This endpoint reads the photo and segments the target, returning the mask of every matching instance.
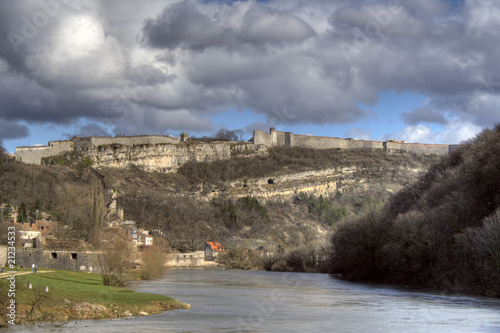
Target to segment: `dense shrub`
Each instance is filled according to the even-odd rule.
[[[497,211],[485,219],[482,227],[469,228],[466,232],[463,238],[462,247],[465,253],[465,257],[470,264],[475,276],[481,285],[489,286],[490,289],[487,289],[487,294],[492,295],[500,295],[500,208]]]
[[[167,249],[163,246],[154,244],[153,246],[148,246],[143,249],[141,254],[142,262],[142,267],[141,280],[150,280],[158,278],[162,276],[166,268],[165,264],[167,257]],[[158,237],[156,241],[160,240]]]
[[[257,254],[253,251],[249,249],[243,248],[236,248],[228,251],[223,255],[221,256],[220,261],[222,263],[228,268],[232,269],[245,270],[255,269],[259,268],[259,258]]]
[[[463,148],[445,157],[435,165],[415,184],[406,188],[394,196],[381,212],[338,224],[332,237],[333,256],[331,266],[333,272],[342,273],[346,278],[394,283],[446,290],[499,296],[500,256],[500,214],[498,210],[500,206],[500,125],[491,130],[486,130]]]

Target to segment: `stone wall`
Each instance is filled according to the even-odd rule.
[[[69,250],[52,250],[30,249],[16,249],[16,263],[21,266],[30,269],[32,264],[36,264],[40,267],[53,269],[68,270],[73,271],[88,270],[91,266],[94,272],[97,271],[98,256],[101,252],[95,251]]]
[[[394,141],[388,141],[384,142],[378,141],[370,141],[338,138],[332,137],[324,137],[301,135],[296,135],[290,132],[282,132],[271,129],[269,134],[262,131],[255,130],[253,140],[254,144],[266,145],[267,147],[282,146],[298,147],[314,149],[384,149],[389,152],[404,151],[419,153],[446,155],[452,150],[461,145],[444,145],[426,144],[410,143]]]
[[[75,150],[80,151],[88,151],[93,149],[97,149],[99,146],[116,145],[130,146],[145,145],[168,144],[178,144],[179,140],[167,136],[155,135],[149,136],[108,137],[97,137],[73,138]]]
[[[66,153],[74,150],[73,141],[50,141],[47,146],[20,147],[16,147],[16,160],[29,164],[41,164],[41,159],[45,157],[55,156],[62,153]]]
[[[177,139],[165,136],[98,137],[74,138],[68,141],[50,141],[48,146],[32,147],[16,147],[16,158],[20,161],[31,164],[41,164],[42,158],[53,156],[74,151],[78,151],[92,158],[95,166],[102,166],[123,168],[133,164],[150,171],[171,172],[176,170],[185,163],[189,161],[204,162],[210,162],[218,160],[226,160],[238,155],[255,156],[262,156],[267,154],[267,147],[283,146],[308,148],[313,149],[384,149],[389,152],[404,151],[445,155],[460,146],[418,144],[393,141],[380,142],[337,138],[333,137],[322,137],[302,135],[296,135],[290,132],[275,131],[272,127],[269,134],[255,129],[252,143],[220,142],[203,143],[199,142],[181,142]]]
[[[444,155],[449,154],[450,150],[450,146],[448,145],[424,144],[420,144],[400,142],[384,142],[384,147],[388,152],[401,151],[405,151],[417,153],[436,154],[440,155]]]
[[[235,156],[243,157],[262,156],[267,154],[267,146],[240,142],[216,142],[206,143],[196,142],[190,143],[180,142],[176,139],[165,136],[137,136],[133,137],[117,137],[113,138],[103,137],[74,138],[69,141],[50,141],[48,146],[38,147],[16,147],[16,155],[18,160],[31,164],[41,164],[42,158],[76,151],[90,157],[94,162],[94,166],[112,167],[123,168],[133,164],[143,168],[148,171],[174,172],[188,161],[203,162],[209,162],[229,159]]]
[[[272,135],[260,130],[254,130],[253,143],[263,145],[269,147],[275,146],[277,145],[273,143],[272,139]]]
[[[167,260],[165,265],[168,267],[203,267],[205,264],[205,251],[197,251],[192,253],[173,253],[168,255]]]

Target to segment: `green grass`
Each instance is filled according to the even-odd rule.
[[[34,274],[16,275],[16,324],[21,324],[43,322],[67,322],[71,320],[104,319],[152,314],[168,310],[181,309],[189,309],[189,305],[163,295],[137,292],[123,288],[103,286],[101,275],[69,271],[55,270],[47,272],[41,272]],[[0,327],[6,325],[5,310],[0,315]],[[2,277],[0,284],[4,292],[8,282]],[[28,283],[32,283],[32,290],[28,289]],[[43,290],[46,286],[50,289],[48,293]],[[6,299],[0,299],[3,303]]]
[[[33,286],[49,287],[49,295],[52,300],[63,299],[67,299],[73,301],[83,301],[91,303],[105,304],[126,304],[135,306],[152,301],[156,301],[168,303],[176,302],[176,299],[161,295],[135,292],[129,289],[104,286],[102,282],[102,278],[99,274],[95,274],[67,271],[55,271],[47,273],[20,275],[16,279],[16,291],[17,301],[21,304],[29,304],[32,297],[33,291],[26,288],[29,281]]]

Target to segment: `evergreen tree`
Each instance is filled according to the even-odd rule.
[[[18,222],[27,222],[27,216],[26,207],[24,202],[22,202],[19,209],[18,214]]]
[[[10,221],[11,219],[11,215],[12,209],[10,204],[6,204],[4,207],[3,212],[3,220],[6,221]]]

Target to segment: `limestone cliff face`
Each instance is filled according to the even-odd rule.
[[[318,171],[310,171],[306,172],[274,176],[248,180],[246,184],[239,182],[235,182],[231,183],[232,190],[229,192],[236,197],[252,196],[264,200],[282,199],[289,200],[301,192],[309,194],[322,195],[326,196],[334,194],[340,189],[352,181],[352,175],[356,170],[356,168],[345,168],[343,169],[330,169]]]
[[[313,194],[316,196],[322,195],[326,197],[334,195],[339,191],[343,191],[350,187],[367,187],[374,184],[386,183],[386,190],[391,192],[396,191],[403,187],[403,183],[415,181],[426,169],[408,169],[394,168],[389,170],[385,170],[383,177],[371,175],[369,170],[365,168],[348,167],[346,168],[340,168],[279,175],[271,175],[267,177],[235,181],[228,184],[228,189],[220,191],[215,191],[208,194],[207,199],[221,195],[227,195],[236,199],[248,196],[255,197],[264,202],[270,200],[291,200],[300,193]],[[394,179],[393,175],[405,173],[405,179]]]
[[[133,145],[135,146],[114,144],[110,145],[102,145],[90,150],[86,153],[94,162],[94,167],[103,167],[124,168],[130,165],[135,165],[140,167],[147,171],[174,172],[184,164],[189,161],[198,162],[211,162],[221,160],[228,160],[235,154],[249,157],[258,155],[262,156],[267,154],[267,149],[265,146],[241,143],[213,142],[215,143],[165,144]]]

